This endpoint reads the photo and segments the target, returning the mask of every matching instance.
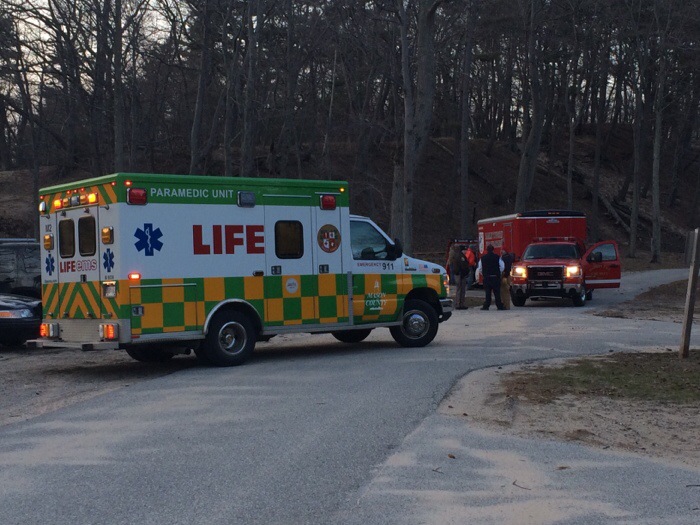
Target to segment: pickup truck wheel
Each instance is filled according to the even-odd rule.
[[[579,294],[573,296],[572,298],[574,306],[578,307],[582,307],[585,303],[587,298],[587,293],[584,285],[583,287],[583,284],[581,290]]]
[[[126,349],[127,354],[134,359],[141,362],[152,363],[159,363],[166,362],[173,358],[174,353],[169,351],[155,348],[139,348],[134,347]]]
[[[511,298],[513,305],[517,307],[521,307],[524,306],[527,299],[526,297],[522,297],[514,295],[511,294]]]
[[[390,331],[393,338],[401,345],[405,347],[423,347],[430,343],[436,336],[439,322],[438,316],[433,307],[424,301],[420,300],[407,300],[404,304],[403,316],[401,325],[390,327]]]
[[[346,343],[358,343],[362,341],[368,337],[372,330],[373,329],[363,329],[359,330],[347,330],[332,332],[333,337],[335,337],[338,341]]]
[[[254,350],[256,339],[256,335],[253,324],[247,315],[238,311],[221,311],[215,315],[211,322],[207,335],[198,353],[202,353],[203,360],[217,366],[231,366],[240,365],[248,359]]]

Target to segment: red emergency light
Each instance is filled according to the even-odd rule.
[[[132,188],[127,188],[127,203],[131,205],[143,205],[147,204],[147,193],[146,189],[140,188]]]
[[[336,210],[336,197],[333,195],[321,195],[320,206],[322,210]]]

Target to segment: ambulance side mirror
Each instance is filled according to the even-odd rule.
[[[403,248],[401,243],[398,238],[394,238],[394,245],[388,245],[387,250],[388,259],[396,259],[402,256],[403,252]]]

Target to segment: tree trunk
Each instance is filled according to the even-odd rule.
[[[653,209],[652,222],[653,234],[652,232],[651,263],[659,263],[661,255],[661,220],[660,197],[660,179],[661,145],[663,137],[662,129],[663,123],[663,106],[665,83],[665,76],[666,64],[663,58],[658,72],[659,84],[655,101],[655,125],[653,155],[652,182],[652,205]]]
[[[528,71],[530,78],[529,86],[532,103],[532,122],[525,145],[524,145],[518,174],[515,212],[524,212],[528,202],[536,171],[537,161],[544,123],[543,94],[537,62],[536,49],[536,13],[539,7],[539,0],[531,0],[530,9],[530,17],[528,41]]]
[[[629,256],[633,258],[636,257],[638,223],[641,183],[642,146],[642,125],[643,113],[641,90],[638,88],[635,98],[635,118],[633,128],[634,155],[633,180],[633,188],[632,205],[630,223]]]
[[[210,58],[211,54],[210,37],[210,9],[209,0],[205,0],[201,17],[203,32],[203,40],[200,55],[200,69],[198,79],[198,87],[193,120],[190,137],[190,159],[189,174],[195,174],[201,161],[201,137],[203,108],[205,103],[206,88],[210,81]]]
[[[470,106],[471,74],[473,55],[473,37],[474,19],[476,15],[476,10],[473,3],[469,4],[467,16],[467,35],[464,53],[464,60],[461,81],[461,119],[459,149],[460,153],[459,162],[460,198],[461,202],[460,209],[460,237],[465,238],[471,237],[470,222],[471,216],[469,202],[469,143],[470,121]]]
[[[114,94],[114,172],[120,172],[125,170],[125,154],[124,150],[125,124],[126,119],[125,110],[122,71],[123,54],[122,47],[123,36],[122,15],[122,0],[114,0],[114,45],[113,60],[114,64],[113,68],[114,72],[113,86]]]
[[[261,28],[260,5],[260,0],[249,0],[246,17],[247,23],[247,40],[245,60],[246,82],[244,96],[243,119],[243,132],[241,148],[241,176],[250,177],[255,175],[254,156],[255,110],[254,106],[257,66],[257,53],[258,41],[257,36]]]
[[[409,21],[403,0],[397,0],[397,5],[400,25],[401,45],[402,76],[404,91],[404,129],[403,176],[401,197],[392,194],[392,198],[401,198],[403,211],[402,218],[403,243],[406,253],[413,253],[413,188],[415,176],[429,135],[435,90],[434,26],[435,12],[441,0],[420,0],[418,8],[416,55],[416,82],[414,87],[411,71],[411,49],[408,35]]]
[[[595,102],[596,114],[596,140],[594,156],[594,168],[593,173],[592,196],[591,237],[594,242],[597,242],[599,238],[599,206],[600,184],[601,161],[603,142],[603,126],[605,118],[605,113],[607,93],[609,54],[609,48],[599,55],[602,62],[600,69],[599,82],[599,93]]]

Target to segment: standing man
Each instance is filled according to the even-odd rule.
[[[450,274],[451,280],[454,279],[455,291],[456,289],[455,296],[456,309],[459,310],[468,309],[465,305],[465,292],[467,276],[466,258],[460,246],[455,243],[450,249],[449,256]]]
[[[513,260],[514,260],[513,255],[506,250],[502,251],[501,259],[504,264],[504,269],[502,275],[500,295],[501,295],[501,301],[506,309],[510,309],[510,285],[511,281],[510,276]]]
[[[483,277],[483,282],[485,293],[485,301],[482,310],[488,310],[491,303],[491,294],[493,292],[498,310],[505,310],[500,295],[500,287],[501,279],[504,269],[504,263],[500,257],[494,253],[494,247],[490,243],[487,247],[487,253],[482,256],[479,261],[478,266]]]

